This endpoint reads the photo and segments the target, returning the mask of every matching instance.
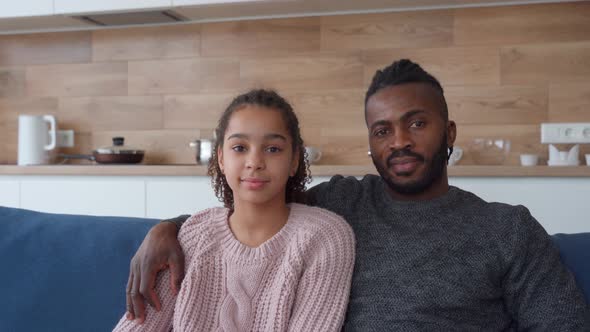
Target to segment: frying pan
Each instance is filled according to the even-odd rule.
[[[123,149],[124,141],[124,137],[113,137],[113,146],[104,148],[100,148],[93,151],[92,155],[86,155],[82,154],[78,155],[68,155],[62,154],[61,157],[68,159],[87,159],[102,164],[134,164],[139,163],[143,160],[144,154],[144,150],[128,149]]]

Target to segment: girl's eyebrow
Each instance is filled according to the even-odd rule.
[[[287,142],[287,138],[284,136],[280,134],[274,133],[269,133],[271,134],[267,134],[262,137],[266,140],[270,140],[277,139]],[[234,139],[249,139],[249,135],[241,133],[237,133],[230,135],[227,139],[227,140]]]

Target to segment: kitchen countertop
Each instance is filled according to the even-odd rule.
[[[0,165],[0,175],[62,175],[85,176],[207,176],[207,166],[193,165],[143,165],[54,165],[32,166]],[[560,167],[538,166],[531,167],[511,166],[493,166],[460,165],[448,167],[448,172],[450,177],[590,177],[590,166],[572,166]],[[336,174],[358,176],[366,174],[376,174],[373,165],[312,165],[311,170],[313,176],[330,176]]]

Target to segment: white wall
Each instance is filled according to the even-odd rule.
[[[158,218],[173,217],[180,214],[190,214],[208,207],[221,205],[212,192],[209,177],[183,177],[142,176],[134,177],[100,176],[0,176],[0,205],[58,213],[127,216]],[[525,205],[550,234],[561,232],[565,233],[590,232],[590,178],[450,178],[451,184],[478,194],[485,200]],[[329,177],[314,177],[313,185],[329,179]]]

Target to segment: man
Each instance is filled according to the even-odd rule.
[[[449,121],[446,103],[440,83],[418,65],[408,60],[401,60],[376,73],[365,97],[365,116],[372,160],[380,176],[368,175],[361,180],[351,177],[334,176],[330,181],[317,185],[308,191],[310,204],[331,210],[343,216],[353,228],[357,241],[356,263],[345,327],[349,331],[424,330],[521,330],[582,331],[590,328],[587,305],[571,274],[561,263],[558,251],[545,231],[525,207],[486,202],[471,193],[449,186],[446,165],[448,153],[456,138],[456,123]],[[172,223],[162,223],[151,230],[132,262],[127,301],[131,318],[143,316],[143,295],[153,306],[160,307],[153,289],[156,272],[170,265],[177,289],[180,284],[184,263],[176,238],[177,226]]]

